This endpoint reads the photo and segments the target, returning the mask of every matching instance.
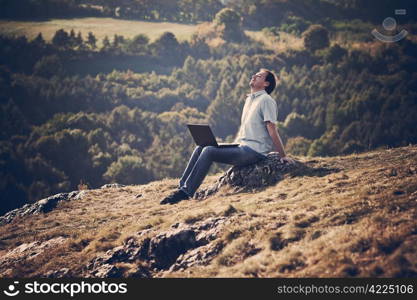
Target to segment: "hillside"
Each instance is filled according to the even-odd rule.
[[[276,88],[271,94],[278,107],[277,125],[287,153],[311,157],[344,155],[386,147],[399,147],[417,143],[417,133],[415,129],[417,73],[417,28],[411,13],[397,17],[398,31],[407,29],[407,37],[396,43],[383,43],[372,35],[372,29],[382,30],[382,20],[393,14],[392,4],[354,1],[293,1],[257,0],[258,5],[245,6],[251,1],[231,1],[225,9],[218,0],[202,1],[128,1],[115,8],[113,1],[82,1],[83,7],[78,0],[20,0],[4,0],[8,9],[0,12],[0,123],[0,214],[58,193],[76,190],[79,183],[86,183],[90,189],[96,189],[108,182],[136,185],[179,176],[194,145],[185,125],[189,123],[209,123],[220,142],[232,142],[239,128],[244,101],[251,75],[261,68],[268,68],[278,76]],[[407,0],[394,6],[411,12],[415,2]],[[103,5],[102,11],[89,12],[83,4]],[[219,173],[219,168],[213,168],[211,174]]]
[[[0,228],[0,277],[68,276],[83,277],[125,276],[134,277],[417,277],[417,144],[406,147],[377,150],[365,153],[331,157],[296,157],[307,172],[300,171],[287,174],[275,185],[250,193],[233,193],[225,189],[205,200],[190,200],[167,206],[159,206],[159,200],[177,186],[177,179],[166,179],[142,185],[104,187],[65,194],[53,210],[45,201],[36,207],[48,212],[16,217],[8,224],[2,219],[3,224]],[[207,177],[202,189],[212,184],[221,174]]]
[[[22,21],[0,20],[0,34],[17,36],[24,35],[30,40],[34,39],[37,35],[41,32],[46,41],[50,41],[57,30],[62,29],[69,32],[73,29],[76,33],[81,32],[85,38],[91,30],[100,42],[106,36],[111,38],[116,34],[120,34],[128,38],[132,38],[136,35],[141,34],[145,34],[153,41],[164,32],[168,30],[174,33],[179,40],[185,40],[189,39],[195,30],[196,26],[175,23],[163,22],[152,22],[140,21],[122,20],[111,18],[75,18],[73,19],[55,19],[40,21]]]

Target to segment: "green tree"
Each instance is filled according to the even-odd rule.
[[[92,32],[89,32],[87,38],[87,42],[86,42],[88,46],[92,49],[96,49],[97,46],[96,45],[97,40],[95,36]]]
[[[295,112],[291,112],[293,113],[288,114],[284,122],[285,130],[289,136],[293,137],[298,136],[302,136],[307,138],[311,138],[315,136],[315,128],[310,123],[307,119],[305,115],[302,115]]]
[[[241,104],[238,97],[230,95],[233,88],[233,83],[227,79],[223,79],[221,83],[217,96],[211,103],[207,110],[209,120],[216,135],[223,138],[236,133],[238,127],[240,122],[239,116],[241,111]]]
[[[71,29],[69,36],[69,43],[72,47],[76,46],[76,35],[73,29]]]
[[[194,57],[200,58],[204,59],[209,57],[210,55],[210,49],[206,42],[204,38],[201,37],[197,34],[193,34],[191,38],[190,45],[191,52]]]
[[[312,141],[303,137],[297,136],[298,137],[289,138],[286,143],[285,146],[286,151],[293,155],[303,155],[303,156],[307,155],[310,146],[312,142]]]
[[[51,56],[46,56],[41,58],[35,65],[33,69],[33,74],[35,75],[44,77],[49,78],[55,75],[57,76],[61,76],[65,74],[64,66],[63,65],[61,61],[57,55],[49,55]]]
[[[119,159],[111,164],[103,176],[106,180],[123,184],[141,184],[149,182],[152,178],[152,174],[147,170],[144,162],[141,157],[129,155],[119,157]]]
[[[146,46],[147,46],[149,42],[149,38],[144,34],[139,34],[135,36],[134,36],[132,40],[130,42],[128,46],[128,50],[133,53],[137,53],[144,52],[145,49],[146,51]]]
[[[181,48],[174,34],[170,32],[165,32],[151,44],[152,52],[156,55],[160,57],[165,61],[173,62],[174,63],[178,63],[181,59]]]
[[[296,16],[288,16],[281,26],[280,25],[280,30],[286,32],[297,35],[298,36],[307,29],[310,24],[311,26],[311,22],[307,21],[300,17]]]
[[[34,42],[32,43],[39,47],[44,47],[45,45],[46,44],[42,34],[43,33],[39,33],[32,42]]]
[[[82,47],[83,43],[84,43],[82,35],[83,34],[79,31],[74,41],[74,45],[77,47]]]
[[[310,26],[307,30],[303,32],[302,36],[304,40],[304,44],[305,48],[311,52],[315,52],[317,50],[325,48],[329,46],[329,35],[328,31],[324,26],[315,24]]]
[[[329,48],[325,56],[325,58],[326,62],[333,63],[337,63],[342,60],[343,57],[348,53],[346,49],[337,44],[335,44]]]
[[[102,46],[102,50],[106,50],[110,48],[111,46],[108,36],[106,35],[103,39]]]
[[[121,46],[125,41],[123,36],[115,34],[113,40],[113,44],[111,45],[115,48],[117,48]]]
[[[226,40],[234,41],[239,42],[243,40],[244,34],[241,25],[241,16],[237,12],[232,9],[228,8],[224,8],[216,14],[215,19],[214,17],[214,22],[216,26],[221,33],[222,37]]]
[[[56,31],[52,39],[52,44],[57,47],[60,47],[65,48],[69,46],[70,46],[70,41],[68,33],[62,29],[60,29]]]

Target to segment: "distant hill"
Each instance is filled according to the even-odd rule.
[[[122,35],[127,38],[132,38],[139,34],[146,34],[152,42],[167,30],[174,33],[179,40],[188,40],[195,31],[196,25],[191,25],[163,22],[151,22],[141,21],[123,20],[111,18],[74,18],[70,19],[61,19],[24,21],[0,20],[0,34],[4,35],[25,36],[31,41],[41,32],[46,41],[51,41],[56,31],[62,29],[69,32],[73,29],[76,33],[80,32],[86,38],[89,32],[93,32],[98,40],[98,45],[102,47],[102,41],[106,36],[111,39],[117,34]]]
[[[0,277],[240,277],[417,277],[417,145],[405,147],[375,150],[367,153],[330,157],[296,157],[308,172],[301,171],[285,175],[277,184],[252,192],[234,193],[225,188],[204,200],[191,200],[168,206],[160,206],[158,201],[177,187],[177,179],[166,179],[143,185],[110,185],[97,189],[77,191],[67,194],[61,194],[9,213],[8,218],[0,218]],[[202,189],[212,184],[221,174],[207,177]]]

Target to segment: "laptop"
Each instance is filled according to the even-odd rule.
[[[203,147],[206,146],[213,146],[221,148],[230,147],[235,147],[239,146],[239,144],[227,143],[217,143],[215,136],[213,134],[211,129],[209,125],[205,124],[187,124],[187,126],[196,144]]]

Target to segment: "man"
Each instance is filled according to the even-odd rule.
[[[267,69],[259,69],[261,70],[252,76],[249,84],[252,92],[247,96],[242,113],[241,125],[234,143],[239,143],[238,147],[219,148],[214,146],[196,147],[180,180],[178,189],[170,195],[162,200],[159,204],[173,204],[192,197],[204,179],[213,161],[238,166],[251,164],[266,158],[266,154],[275,150],[281,157],[280,161],[292,164],[294,160],[286,156],[282,142],[275,125],[277,121],[277,107],[276,103],[269,94],[273,91],[276,85],[275,75]]]

